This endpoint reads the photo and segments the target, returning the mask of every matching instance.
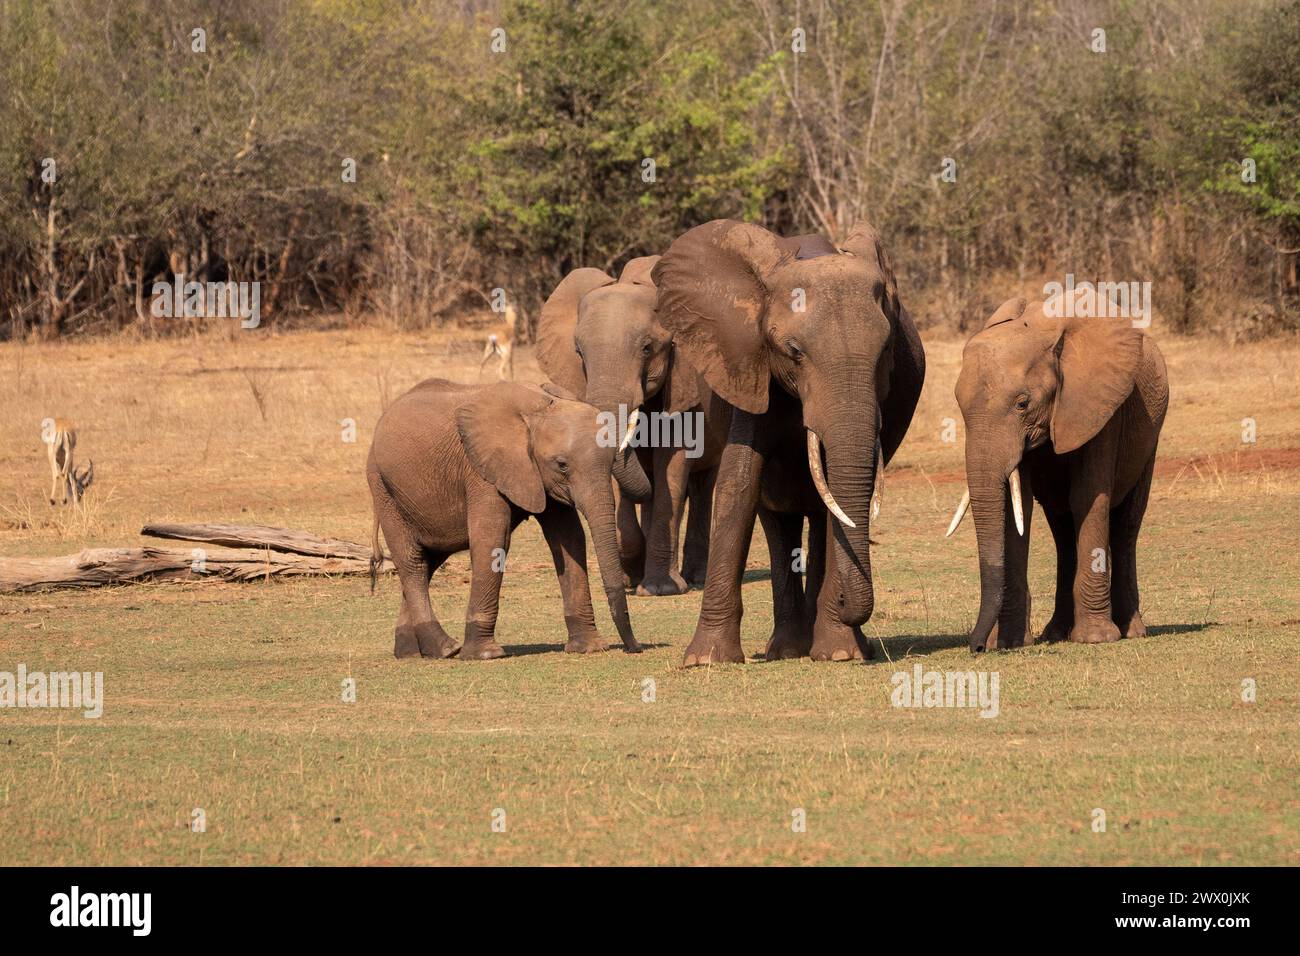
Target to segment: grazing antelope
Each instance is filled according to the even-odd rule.
[[[517,333],[518,312],[513,304],[508,304],[505,308],[503,319],[489,335],[480,365],[480,376],[489,360],[495,355],[500,357],[499,380],[513,380],[513,350]]]
[[[52,483],[50,495],[50,505],[56,505],[56,492],[62,489],[62,503],[67,504],[70,494],[74,504],[78,502],[93,479],[93,459],[79,474],[75,468],[74,453],[76,442],[76,428],[69,420],[56,418],[53,422],[53,431],[47,439],[47,453],[52,475]]]

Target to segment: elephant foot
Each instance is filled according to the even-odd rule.
[[[1123,616],[1117,615],[1115,622],[1123,638],[1141,638],[1147,636],[1147,630],[1139,611],[1134,611],[1125,622]]]
[[[699,626],[692,641],[685,652],[682,666],[691,667],[725,663],[745,663],[745,657],[739,638],[739,622],[716,629]]]
[[[607,648],[607,642],[596,632],[571,635],[564,648],[566,653],[577,654],[586,654],[604,652]]]
[[[1053,616],[1043,630],[1038,639],[1038,643],[1054,643],[1069,639],[1072,623],[1069,618]]]
[[[636,592],[639,596],[653,596],[676,595],[685,593],[690,589],[686,581],[677,571],[670,569],[663,573],[653,572],[648,573],[641,581],[637,587]]]
[[[765,659],[769,661],[794,659],[809,656],[813,642],[812,629],[806,621],[796,619],[790,620],[778,621],[774,628],[765,652]]]
[[[644,556],[633,556],[621,555],[620,559],[626,587],[635,589],[645,577],[645,567]]]
[[[985,650],[1008,650],[1034,644],[1027,611],[1022,619],[1014,616],[1008,620],[995,623],[985,644]]]
[[[408,625],[404,625],[395,628],[394,656],[398,659],[420,656],[420,649],[414,628]]]
[[[1078,643],[1093,644],[1108,643],[1118,641],[1121,635],[1118,627],[1108,618],[1088,618],[1081,621],[1076,621],[1070,633],[1070,641]]]
[[[839,662],[870,659],[872,655],[871,649],[859,627],[845,625],[826,612],[820,612],[814,624],[812,645],[810,649],[811,660]]]
[[[690,587],[698,588],[702,588],[706,579],[707,563],[694,563],[689,560],[684,560],[681,571],[681,576]]]
[[[468,641],[460,648],[459,657],[463,660],[490,660],[505,657],[505,651],[494,639],[488,638],[472,641]]]
[[[455,656],[461,651],[455,641],[441,627],[435,624],[416,625],[416,635],[422,657],[433,659],[447,659]]]

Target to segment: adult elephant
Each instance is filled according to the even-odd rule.
[[[731,409],[715,398],[696,371],[673,348],[672,335],[655,319],[656,291],[650,274],[659,256],[635,258],[626,265],[617,281],[599,269],[582,268],[569,273],[548,299],[539,316],[537,358],[549,379],[623,422],[638,408],[648,421],[659,422],[659,415],[691,415],[690,427],[703,426],[698,449],[688,449],[682,444],[637,448],[641,464],[652,477],[653,498],[643,505],[640,524],[631,499],[620,495],[619,526],[621,557],[625,571],[641,595],[679,594],[702,580],[707,559],[709,514],[716,471]],[[679,529],[689,496],[690,507],[683,564],[678,568]]]
[[[860,628],[874,607],[869,546],[870,511],[879,470],[892,458],[910,423],[924,380],[924,352],[913,322],[900,304],[893,268],[874,228],[860,221],[839,248],[818,235],[784,239],[756,225],[718,219],[679,236],[653,270],[661,322],[716,394],[735,407],[718,474],[706,582],[699,622],[684,659],[685,665],[745,661],[740,641],[741,584],[756,513],[761,515],[771,554],[775,627],[767,648],[767,659],[810,655],[817,660],[861,659],[869,653]],[[792,555],[800,547],[804,516],[810,519],[807,590],[792,570]]]
[[[966,345],[955,393],[965,421],[967,488],[947,533],[951,536],[969,507],[974,512],[981,580],[980,611],[969,640],[972,652],[1028,644],[1030,603],[1026,576],[1033,500],[1041,503],[1057,546],[1057,578],[1054,611],[1041,639],[1097,643],[1146,634],[1140,611],[1136,564],[1136,542],[1148,500],[1159,434],[1168,406],[1168,381],[1163,357],[1152,339],[1123,318],[1056,318],[1045,315],[1043,305],[1018,298],[1006,301]]]

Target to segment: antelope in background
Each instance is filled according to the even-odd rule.
[[[76,442],[76,431],[72,421],[57,418],[46,422],[47,430],[52,423],[53,431],[46,434],[47,453],[52,475],[52,482],[49,501],[51,505],[56,505],[56,494],[62,487],[62,503],[67,505],[70,494],[74,504],[78,503],[93,479],[93,459],[79,474],[75,468],[74,453]]]
[[[517,336],[518,314],[513,303],[506,305],[502,320],[489,334],[480,365],[479,373],[480,377],[488,361],[495,355],[500,357],[499,380],[514,380],[513,365],[513,351]]]

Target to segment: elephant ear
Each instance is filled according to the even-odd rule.
[[[710,388],[730,404],[754,414],[767,410],[770,373],[764,324],[768,298],[767,280],[787,255],[776,236],[762,227],[728,220],[716,220],[689,230],[673,242],[653,270],[652,277],[658,291],[658,320],[674,335],[674,347],[700,372]]]
[[[652,271],[654,267],[660,260],[661,256],[646,256],[632,259],[625,266],[618,280],[621,283],[647,285],[653,287]]]
[[[669,374],[662,390],[664,411],[670,414],[687,411],[699,404],[708,387],[702,376],[674,343]]]
[[[537,346],[536,352],[538,362],[544,372],[552,381],[578,396],[585,396],[586,380],[581,359],[576,353],[574,336],[581,300],[590,290],[614,283],[613,279],[601,270],[590,268],[580,268],[568,274],[556,288],[543,306],[538,321]]]
[[[1027,301],[1023,296],[1006,300],[985,322],[983,329],[987,329],[1021,317],[1027,308]]]
[[[913,417],[923,387],[925,375],[925,354],[919,334],[908,311],[900,303],[891,341],[892,359],[888,391],[881,405],[882,424],[881,441],[884,460],[888,464],[901,444]]]
[[[541,477],[532,459],[530,437],[526,417],[544,408],[554,400],[540,390],[512,383],[499,383],[476,392],[456,410],[457,428],[468,458],[476,472],[516,505],[531,513],[540,513],[546,507],[546,494]]]
[[[568,390],[560,386],[550,382],[545,382],[540,387],[545,393],[556,398],[571,401],[582,401],[578,397]]]
[[[1075,318],[1064,321],[1055,344],[1060,380],[1051,422],[1051,436],[1056,452],[1061,455],[1075,450],[1091,439],[1103,428],[1134,388],[1136,372],[1142,356],[1142,333],[1126,321],[1104,318]]]
[[[840,249],[843,254],[859,256],[877,269],[883,288],[881,307],[891,326],[889,376],[888,390],[881,404],[881,444],[885,462],[889,463],[900,445],[910,425],[924,383],[925,369],[924,349],[914,322],[899,298],[896,278],[890,257],[876,229],[864,220],[855,224]]]
[[[798,236],[786,238],[782,240],[783,247],[792,252],[797,260],[803,260],[836,254],[840,251],[830,241],[820,234],[806,234]]]
[[[874,262],[884,286],[882,307],[892,324],[897,321],[900,309],[896,279],[891,260],[882,242],[876,229],[863,219],[854,225],[845,241],[840,247],[841,253],[857,256]]]

